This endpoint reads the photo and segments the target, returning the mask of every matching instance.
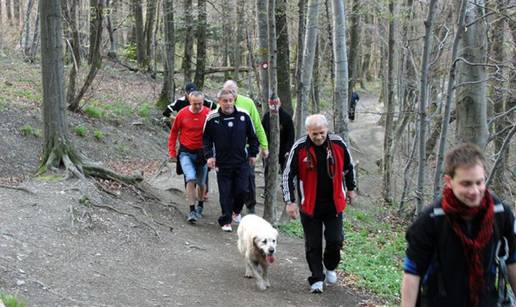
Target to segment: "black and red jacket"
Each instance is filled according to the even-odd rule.
[[[295,202],[295,192],[294,178],[297,178],[297,183],[298,195],[301,199],[300,204],[300,210],[305,214],[313,216],[317,200],[317,163],[327,163],[327,170],[332,173],[333,181],[333,201],[337,213],[341,213],[346,208],[346,194],[344,188],[344,183],[349,191],[354,190],[356,186],[354,169],[351,156],[345,143],[341,137],[335,134],[329,133],[325,142],[322,146],[327,146],[331,153],[326,161],[317,161],[314,146],[308,136],[304,136],[295,142],[289,154],[282,180],[283,198],[286,203]]]

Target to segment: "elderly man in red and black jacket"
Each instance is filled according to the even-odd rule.
[[[328,284],[334,284],[338,281],[335,271],[340,261],[340,253],[344,236],[342,228],[342,214],[348,201],[356,196],[354,190],[356,186],[354,169],[351,156],[345,143],[340,136],[328,133],[328,121],[322,114],[307,116],[305,124],[307,135],[302,137],[295,142],[290,152],[283,175],[282,186],[286,210],[291,218],[297,218],[298,210],[295,200],[295,185],[294,178],[297,178],[297,187],[300,204],[299,210],[304,233],[306,258],[312,275],[308,279],[312,293],[323,293],[323,280]],[[323,225],[326,244],[323,254]],[[347,189],[347,194],[344,189],[344,183]],[[326,270],[324,274],[323,263]]]

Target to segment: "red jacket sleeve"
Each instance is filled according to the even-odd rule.
[[[172,157],[176,157],[177,155],[176,148],[178,133],[181,126],[182,118],[183,117],[181,112],[179,113],[178,113],[173,125],[170,131],[168,142],[169,156]]]

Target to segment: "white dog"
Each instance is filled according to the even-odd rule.
[[[253,214],[249,214],[243,217],[238,227],[238,248],[240,252],[244,257],[246,266],[245,277],[250,278],[255,277],[257,285],[260,290],[264,290],[271,285],[268,278],[268,266],[274,262],[275,258],[274,254],[276,250],[278,233],[269,222],[258,216]]]

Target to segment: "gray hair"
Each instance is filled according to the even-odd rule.
[[[326,118],[323,114],[314,114],[307,117],[305,121],[305,128],[308,129],[308,127],[328,127],[328,122]]]
[[[204,98],[204,94],[200,91],[192,91],[192,92],[188,94],[188,96],[199,97],[200,97]]]
[[[222,90],[218,92],[216,98],[217,96],[217,100],[219,100],[222,96],[229,95],[233,96],[234,99],[236,96],[236,94],[231,90],[226,89],[222,89]]]
[[[238,91],[238,87],[237,83],[233,80],[227,80],[223,85],[223,89],[226,90],[232,91],[233,92],[233,96],[236,96]]]

